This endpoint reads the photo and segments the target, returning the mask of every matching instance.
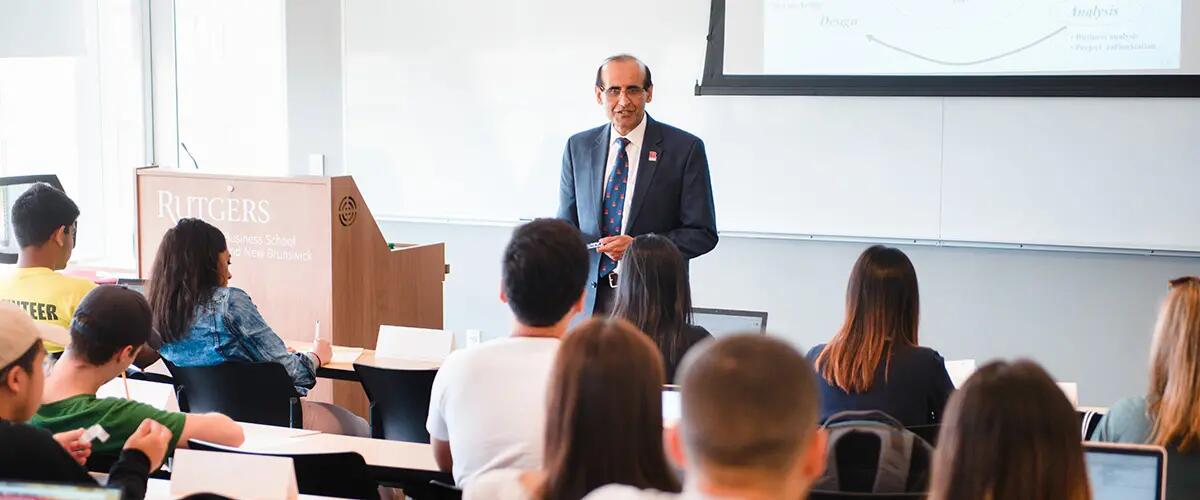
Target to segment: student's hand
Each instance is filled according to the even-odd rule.
[[[52,436],[71,456],[75,461],[81,465],[85,464],[91,452],[91,442],[82,442],[81,438],[85,431],[83,428],[56,434]]]
[[[602,244],[596,250],[606,255],[611,259],[618,262],[623,256],[628,247],[633,241],[633,237],[626,235],[615,235],[617,236],[603,237],[597,241]]]
[[[320,360],[322,366],[328,365],[332,360],[333,355],[332,344],[327,339],[317,339],[313,342],[312,351]]]
[[[150,460],[151,465],[149,473],[153,473],[161,467],[173,436],[171,431],[166,427],[158,422],[148,418],[143,420],[137,429],[125,442],[124,449],[135,449],[144,453]]]

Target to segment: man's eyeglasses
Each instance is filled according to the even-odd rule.
[[[645,96],[647,91],[643,88],[638,86],[630,86],[623,89],[615,86],[601,90],[607,98],[615,100],[620,98],[622,91],[629,99],[639,99]]]

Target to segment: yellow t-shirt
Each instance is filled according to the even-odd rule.
[[[76,308],[86,294],[97,286],[91,281],[58,273],[48,268],[36,267],[34,268],[14,268],[0,280],[0,299],[14,304],[29,313],[33,320],[68,328]],[[45,340],[44,345],[49,353],[63,352],[64,347]]]

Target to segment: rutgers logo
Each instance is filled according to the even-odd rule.
[[[345,196],[340,202],[337,209],[338,218],[342,226],[346,227],[350,226],[356,221],[358,208],[355,199],[349,196]]]

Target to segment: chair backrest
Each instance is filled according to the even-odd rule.
[[[220,412],[237,421],[287,427],[301,427],[303,422],[300,407],[300,402],[291,378],[281,364],[273,362],[250,363],[229,362],[205,367],[180,367],[170,363],[166,363],[173,377],[181,410],[189,412]]]
[[[429,411],[432,386],[437,370],[398,370],[355,364],[354,368],[360,379],[364,390],[370,402],[372,438],[423,443],[430,443],[430,436],[425,426]]]
[[[249,452],[241,449],[223,446],[193,439],[188,441],[189,449],[265,456],[290,457],[293,461],[299,494],[346,498],[379,498],[378,484],[371,476],[365,460],[360,454],[353,452],[298,454]]]
[[[428,495],[431,500],[461,500],[463,491],[456,486],[444,483],[440,481],[434,480],[429,482],[429,491]]]
[[[905,428],[920,437],[930,444],[931,446],[936,447],[940,430],[940,424],[929,424],[927,425],[909,426]]]
[[[1081,439],[1085,441],[1089,440],[1100,422],[1104,416],[1104,413],[1093,410],[1086,410],[1080,409],[1076,411],[1080,421]]]

